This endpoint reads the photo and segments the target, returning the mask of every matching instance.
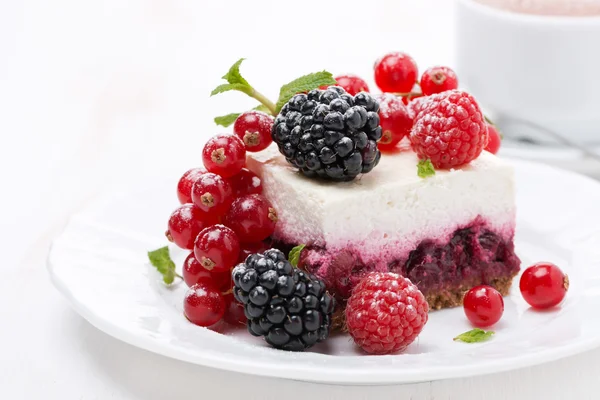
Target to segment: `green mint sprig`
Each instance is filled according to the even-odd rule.
[[[476,327],[475,329],[465,332],[459,335],[452,340],[457,341],[461,341],[465,343],[476,343],[488,341],[496,333],[493,331],[485,331]]]
[[[183,278],[175,272],[175,264],[171,259],[168,246],[166,246],[156,250],[148,252],[148,257],[151,263],[158,271],[162,275],[164,284],[171,285],[174,281],[175,277]]]
[[[420,160],[417,165],[417,173],[420,178],[426,178],[435,175],[435,169],[433,165],[429,159],[425,159],[427,160]]]
[[[281,87],[278,100],[274,103],[261,93],[256,90],[240,73],[240,66],[244,59],[242,58],[231,66],[229,70],[222,78],[227,82],[218,86],[211,92],[211,96],[230,91],[239,91],[257,100],[261,104],[254,109],[270,114],[273,116],[277,115],[285,103],[291,99],[295,94],[312,90],[324,85],[335,85],[336,82],[331,73],[324,71],[309,74],[296,79],[286,84]],[[231,125],[241,113],[232,113],[225,115],[216,117],[214,120],[216,124],[226,127]]]
[[[297,267],[302,250],[304,249],[306,245],[302,244],[301,244],[291,249],[288,256],[288,261],[293,265],[291,266]]]

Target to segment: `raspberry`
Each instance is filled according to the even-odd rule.
[[[241,114],[236,120],[233,127],[234,132],[244,143],[247,151],[253,152],[257,152],[262,150],[269,146],[272,142],[271,135],[271,131],[273,123],[273,118],[270,116],[262,112],[253,110]]]
[[[472,324],[479,327],[487,327],[493,325],[499,321],[503,314],[504,310],[504,304],[502,296],[497,290],[490,286],[484,285],[480,285],[468,291],[463,300],[464,313]]]
[[[367,83],[361,78],[357,76],[353,75],[342,75],[335,78],[338,86],[342,87],[346,92],[352,96],[354,96],[360,92],[370,92]]]
[[[413,119],[411,115],[401,98],[394,95],[384,93],[378,97],[380,105],[379,115],[382,132],[382,137],[378,143],[379,150],[392,150],[403,138],[409,134],[413,124]]]
[[[501,144],[501,138],[500,134],[494,125],[487,123],[486,124],[488,132],[488,143],[485,150],[493,154],[497,154]]]
[[[409,55],[399,52],[387,54],[376,61],[374,68],[375,76],[375,81],[378,87],[384,92],[406,93],[411,91],[417,80],[418,74],[418,69],[415,61]]]
[[[410,135],[411,146],[421,159],[430,159],[435,168],[447,169],[462,166],[477,158],[487,144],[488,138],[488,133],[484,118],[479,106],[471,95],[462,91],[452,90],[430,96],[417,106],[417,114]]]
[[[397,274],[388,272],[376,272],[368,275],[355,287],[351,296],[348,301],[345,312],[348,331],[357,345],[369,354],[389,354],[404,350],[410,344],[415,340],[422,330],[428,319],[428,305],[422,293],[407,279]]]
[[[270,249],[261,254],[250,255],[245,262],[237,265],[232,272],[235,299],[244,305],[248,330],[253,336],[263,336],[266,342],[276,348],[292,351],[301,351],[327,339],[330,333],[335,302],[322,281],[311,275],[292,266],[280,250]]]
[[[236,136],[228,134],[218,134],[209,139],[205,145],[202,152],[202,157],[205,168],[210,172],[217,174],[225,178],[231,177],[238,173],[245,165],[246,157],[246,149],[243,141]]]
[[[430,68],[424,72],[421,78],[420,84],[423,95],[429,95],[445,91],[457,89],[458,87],[458,82],[457,77],[454,71],[448,67],[442,66]]]
[[[282,108],[274,123],[272,133],[273,139],[288,162],[298,168],[304,175],[337,181],[350,181],[361,173],[369,173],[378,163],[381,155],[377,149],[376,143],[381,137],[381,129],[378,116],[379,104],[369,93],[361,92],[354,97],[338,86],[333,86],[324,91],[316,89],[306,94],[297,94]]]

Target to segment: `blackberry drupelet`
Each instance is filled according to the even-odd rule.
[[[330,332],[335,304],[333,297],[327,292],[324,283],[312,275],[293,267],[280,250],[270,249],[261,254],[253,254],[247,257],[244,263],[238,264],[232,271],[234,286],[234,298],[244,305],[248,329],[253,336],[264,336],[266,342],[275,348],[292,351],[302,351],[328,338]]]
[[[361,92],[352,96],[340,87],[333,86],[323,90],[315,89],[306,94],[297,94],[284,105],[276,119],[272,129],[272,138],[277,144],[280,152],[286,157],[287,161],[299,169],[304,175],[338,181],[346,181],[354,179],[358,174],[370,172],[379,162],[381,155],[376,144],[382,135],[382,130],[379,123],[379,103],[369,93]]]

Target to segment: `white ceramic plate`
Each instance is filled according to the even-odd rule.
[[[168,214],[176,206],[175,181],[171,180],[136,190],[108,194],[71,218],[63,233],[55,240],[48,258],[48,267],[53,282],[80,314],[99,329],[130,344],[170,357],[211,367],[251,374],[318,382],[352,384],[384,384],[413,382],[469,376],[503,371],[546,362],[587,350],[600,344],[600,320],[596,318],[600,303],[600,234],[600,184],[582,176],[533,163],[516,161],[518,200],[517,251],[525,265],[534,261],[549,260],[559,264],[569,273],[572,284],[566,301],[561,308],[550,312],[534,312],[523,302],[516,283],[507,299],[504,317],[495,328],[496,334],[491,341],[478,344],[453,343],[452,337],[471,329],[461,308],[434,312],[419,339],[402,354],[390,356],[366,356],[357,351],[348,336],[337,336],[301,354],[270,349],[260,339],[252,337],[243,329],[225,335],[192,325],[182,316],[183,283],[171,288],[166,288],[147,261],[146,251],[165,245],[163,234]],[[186,254],[173,250],[179,265]]]

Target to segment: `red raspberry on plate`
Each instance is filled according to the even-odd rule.
[[[488,143],[488,130],[479,106],[473,97],[468,93],[456,90],[452,90],[430,96],[419,105],[410,137],[412,147],[420,159],[430,159],[435,168],[447,169],[462,166],[477,158]]]
[[[486,124],[488,131],[488,143],[484,150],[496,155],[501,145],[501,141],[502,139],[500,133],[494,125],[488,123]]]
[[[414,284],[407,279],[397,274],[388,272],[376,272],[368,275],[355,287],[351,296],[348,301],[345,312],[348,331],[356,343],[366,352],[372,354],[389,354],[404,350],[407,346],[413,342],[422,330],[428,319],[429,307],[423,295]]]

